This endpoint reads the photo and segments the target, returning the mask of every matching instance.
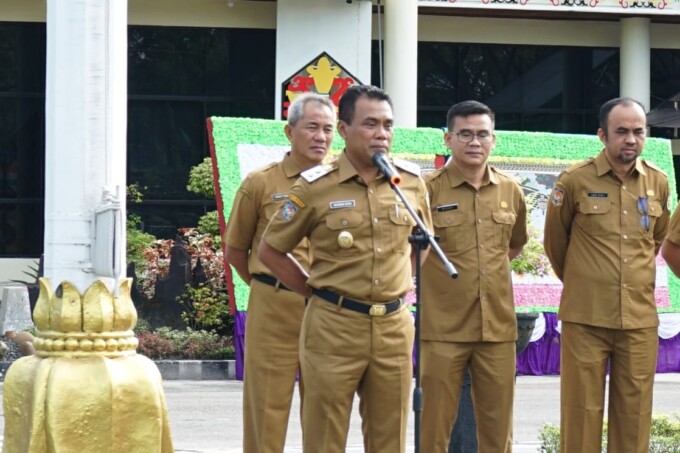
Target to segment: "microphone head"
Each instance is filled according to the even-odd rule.
[[[372,160],[375,166],[380,167],[382,163],[383,164],[389,162],[385,153],[377,152],[372,156]]]

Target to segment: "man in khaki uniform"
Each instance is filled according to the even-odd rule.
[[[225,236],[227,260],[250,287],[245,343],[245,366],[243,402],[244,453],[281,453],[284,448],[289,415],[296,377],[299,369],[299,338],[305,303],[304,298],[282,285],[258,258],[257,253],[261,238],[268,223],[288,195],[288,191],[302,171],[319,164],[326,155],[332,142],[336,108],[328,98],[314,94],[300,95],[291,105],[285,132],[291,144],[291,149],[280,162],[272,163],[249,174],[243,182],[235,198]],[[291,250],[302,267],[309,269],[308,242],[295,243]],[[301,382],[300,393],[302,398],[303,387]]]
[[[671,218],[668,233],[661,247],[661,253],[668,266],[676,276],[680,276],[680,209],[676,209]]]
[[[449,439],[457,415],[462,383],[468,366],[471,373],[473,398],[477,423],[479,452],[511,452],[514,379],[516,370],[515,345],[517,330],[509,261],[519,254],[527,239],[526,209],[523,192],[516,180],[487,165],[487,160],[495,144],[494,127],[494,114],[490,108],[476,101],[465,101],[452,106],[447,115],[448,132],[444,136],[446,145],[451,151],[451,158],[446,166],[424,177],[429,193],[435,233],[440,237],[439,244],[457,268],[460,277],[452,281],[439,260],[430,259],[424,265],[421,289],[423,298],[421,344],[423,403],[421,448],[423,452],[444,453],[448,451]]]
[[[655,283],[655,258],[667,230],[669,215],[667,208],[669,188],[666,176],[651,164],[640,159],[646,136],[646,116],[643,106],[629,98],[616,98],[605,103],[600,110],[598,135],[605,148],[597,156],[575,165],[561,174],[553,190],[547,212],[544,241],[546,252],[557,276],[564,284],[559,312],[562,323],[561,350],[561,452],[585,453],[600,452],[607,364],[610,368],[608,426],[608,451],[614,453],[647,452],[649,445],[653,389],[658,347],[658,317],[654,295]]]
[[[344,453],[352,403],[355,392],[359,393],[365,449],[366,453],[399,453],[405,450],[406,426],[412,376],[413,319],[402,298],[411,287],[411,247],[407,239],[416,224],[385,178],[372,163],[374,153],[389,153],[393,134],[393,116],[390,98],[381,89],[368,86],[354,86],[347,90],[340,102],[338,130],[345,141],[346,148],[335,163],[307,170],[291,189],[288,199],[270,223],[260,247],[260,258],[283,283],[309,299],[301,334],[301,365],[305,386],[305,401],[303,408],[304,451],[308,453]],[[403,170],[401,189],[429,228],[431,224],[426,190],[416,165],[395,162],[396,168]],[[309,276],[287,253],[303,238],[309,238],[313,258]]]

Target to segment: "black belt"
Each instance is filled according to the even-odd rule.
[[[269,276],[265,274],[253,274],[252,278],[269,285],[275,287],[288,291],[292,291],[273,277]]]
[[[373,304],[371,305],[359,302],[349,298],[341,296],[331,291],[312,288],[312,293],[320,298],[336,305],[341,303],[341,307],[354,311],[376,317],[382,316],[394,312],[400,308],[402,304],[402,300],[398,299],[394,301],[383,304]]]

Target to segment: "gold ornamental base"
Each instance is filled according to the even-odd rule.
[[[99,281],[92,284],[81,297],[74,285],[63,281],[53,294],[48,279],[40,279],[40,295],[34,311],[34,321],[36,325],[35,355],[21,358],[12,364],[7,373],[4,386],[4,404],[5,424],[3,453],[174,453],[160,372],[152,361],[136,352],[137,341],[132,331],[138,319],[130,295],[131,280],[123,280],[116,297]]]

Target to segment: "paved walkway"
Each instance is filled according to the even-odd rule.
[[[242,383],[238,381],[165,381],[164,386],[171,422],[174,442],[177,453],[241,453],[241,423]],[[514,419],[514,453],[538,453],[538,432],[545,423],[559,424],[559,376],[538,377],[524,376],[517,379]],[[657,374],[654,392],[654,411],[667,414],[680,413],[680,374]],[[301,453],[301,433],[299,419],[299,400],[295,398],[292,417],[289,426],[286,453]],[[355,402],[346,451],[350,453],[363,453],[358,406]],[[409,451],[413,451],[413,424],[411,419],[408,435]],[[4,428],[4,413],[0,413],[0,422]]]

